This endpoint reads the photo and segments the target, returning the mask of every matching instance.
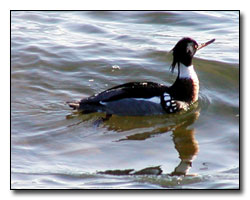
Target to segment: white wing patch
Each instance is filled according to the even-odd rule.
[[[103,105],[107,105],[107,103],[102,101],[98,102]]]
[[[160,97],[156,96],[155,97],[149,98],[131,98],[131,99],[139,101],[148,101],[153,103],[160,104],[161,102],[161,101]],[[99,103],[103,105],[107,105],[109,103],[107,102],[99,101]]]
[[[160,97],[154,96],[156,97],[148,98],[134,98],[135,100],[142,101],[149,101],[153,103],[160,104],[161,100],[160,101]]]

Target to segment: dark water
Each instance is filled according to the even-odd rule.
[[[105,12],[21,12],[11,12],[11,188],[18,188],[151,188],[182,188],[223,189],[239,187],[239,34],[239,16],[237,12]],[[198,52],[193,62],[200,80],[200,90],[199,101],[190,111],[169,116],[139,117],[114,117],[97,127],[93,123],[103,115],[99,114],[80,115],[72,112],[64,102],[71,100],[78,100],[116,85],[132,81],[151,81],[169,85],[175,80],[176,74],[171,74],[169,68],[172,56],[168,53],[180,38],[186,36],[193,37],[199,44],[216,37],[216,42]]]

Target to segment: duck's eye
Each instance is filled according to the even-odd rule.
[[[194,46],[196,50],[198,47],[198,45],[197,45]]]

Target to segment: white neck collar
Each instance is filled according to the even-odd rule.
[[[194,79],[198,79],[197,75],[194,69],[193,65],[187,66],[183,65],[185,64],[180,63],[180,65],[179,70],[180,68],[179,74],[179,78],[185,78]]]

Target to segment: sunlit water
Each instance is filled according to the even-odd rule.
[[[16,12],[11,12],[11,185],[12,189],[21,188],[145,188],[153,189],[166,188],[214,189],[239,188],[239,182],[239,17],[238,12],[115,12]],[[200,80],[200,90],[199,101],[187,113],[148,117],[124,117],[114,116],[108,121],[96,127],[95,122],[104,115],[100,114],[83,115],[72,112],[64,102],[71,100],[78,100],[116,85],[133,81],[150,81],[171,85],[176,78],[176,74],[171,74],[169,68],[172,58],[169,52],[177,42],[184,36],[192,37],[200,44],[216,37],[216,42],[198,52],[193,62]]]

